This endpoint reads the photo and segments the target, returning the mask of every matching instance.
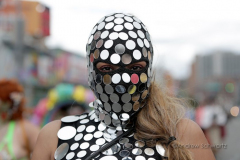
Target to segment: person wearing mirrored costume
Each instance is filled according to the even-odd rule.
[[[165,91],[157,86],[152,78],[153,72],[152,64],[153,60],[153,48],[149,33],[145,25],[136,17],[130,14],[119,13],[115,13],[104,17],[94,26],[92,30],[86,46],[88,67],[89,74],[88,79],[89,86],[95,94],[96,100],[88,105],[93,109],[90,113],[85,113],[78,116],[70,116],[64,117],[59,121],[52,122],[43,128],[39,136],[33,155],[33,160],[47,159],[66,160],[87,160],[91,159],[100,160],[157,160],[166,159],[173,160],[177,159],[182,160],[198,160],[206,159],[211,160],[215,159],[210,149],[192,148],[187,149],[183,144],[207,144],[207,141],[198,125],[192,121],[184,118],[184,107],[182,100],[172,97]]]

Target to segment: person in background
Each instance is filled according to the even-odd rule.
[[[23,114],[25,110],[25,105],[24,90],[22,86],[15,80],[7,79],[2,79],[0,82],[0,160],[29,160],[35,144],[38,134],[40,129],[36,126],[32,124],[26,119],[25,119]]]

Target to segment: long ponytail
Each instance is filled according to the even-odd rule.
[[[150,94],[147,101],[146,106],[144,106],[137,116],[135,138],[149,141],[154,143],[153,145],[160,144],[164,147],[166,151],[165,153],[169,160],[194,160],[191,156],[190,151],[183,147],[182,148],[176,147],[181,143],[177,140],[173,141],[168,146],[169,138],[172,136],[177,136],[177,125],[180,121],[185,115],[185,110],[184,106],[187,104],[183,100],[167,94],[167,91],[162,89],[154,82],[152,82],[150,88],[149,92]],[[157,140],[155,142],[151,140]],[[151,139],[148,138],[151,137]]]

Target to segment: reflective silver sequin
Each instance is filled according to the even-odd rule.
[[[131,17],[125,16],[124,19],[129,22],[133,22],[133,19]]]
[[[132,150],[132,153],[135,155],[141,155],[142,154],[142,150],[140,148],[136,148]]]
[[[56,160],[61,160],[67,153],[69,149],[69,145],[66,143],[61,144],[58,148],[57,148],[55,152],[54,157]]]
[[[96,29],[100,30],[104,28],[105,24],[105,22],[101,22],[98,26],[98,28]]]
[[[80,145],[80,149],[87,149],[89,147],[89,143],[88,142],[84,142]]]
[[[134,27],[138,29],[141,29],[141,25],[137,22],[133,22]]]
[[[127,93],[123,94],[121,98],[122,102],[127,103],[131,100],[131,95]]]
[[[69,123],[78,121],[80,118],[77,116],[65,116],[67,117],[63,117],[61,120],[62,122]]]
[[[80,125],[77,129],[78,132],[83,132],[85,130],[86,126],[84,125]]]
[[[111,40],[107,40],[104,45],[105,48],[108,49],[112,47],[113,43],[113,41]]]
[[[121,111],[121,105],[118,103],[114,103],[112,106],[112,110],[117,113]]]
[[[73,144],[72,144],[70,148],[71,150],[75,150],[79,147],[79,143],[75,143]]]
[[[104,51],[101,51],[100,57],[102,60],[106,60],[108,58],[109,54],[110,53],[106,50],[102,50]],[[105,42],[105,44],[106,44],[106,43]]]
[[[112,32],[109,36],[110,39],[113,40],[117,39],[118,37],[118,33],[116,32]]]
[[[132,109],[132,104],[131,103],[127,103],[123,105],[123,111],[128,112],[130,112]]]
[[[165,150],[162,145],[158,144],[157,143],[156,148],[157,152],[162,156],[165,156]]]
[[[131,36],[129,37],[136,38],[137,38],[137,34],[135,32],[131,31],[130,31],[127,33]]]
[[[86,156],[87,152],[83,150],[83,151],[78,152],[77,157],[82,158],[85,156]]]
[[[87,132],[91,133],[91,132],[95,131],[95,129],[96,127],[92,125],[91,125],[87,127],[86,130]]]
[[[86,141],[90,141],[93,137],[93,135],[91,134],[86,134],[84,137],[85,142]]]
[[[134,159],[137,160],[146,160],[146,158],[142,156],[138,156]]]
[[[145,37],[144,33],[140,30],[137,31],[138,35],[142,38],[146,38]]]
[[[121,57],[117,54],[112,54],[110,60],[113,64],[118,64],[120,61]]]
[[[118,74],[114,74],[112,77],[112,82],[115,84],[119,83],[121,80],[121,76]]]
[[[123,40],[127,40],[128,39],[128,35],[126,33],[122,32],[120,32],[118,36],[119,36],[119,38]]]
[[[96,91],[101,94],[103,93],[103,89],[101,85],[99,84],[97,84],[96,87]]]
[[[75,153],[73,152],[71,152],[67,154],[66,158],[67,160],[71,160],[75,155]]]
[[[145,142],[143,141],[136,141],[135,144],[136,147],[140,147],[140,148],[145,146]]]
[[[115,47],[115,52],[119,54],[123,54],[125,51],[125,49],[124,45],[120,44],[117,44]]]
[[[105,155],[113,155],[119,152],[121,148],[121,145],[117,143],[118,144],[113,145],[112,147],[108,149],[103,152],[101,152]]]
[[[154,150],[151,148],[147,148],[144,150],[145,154],[146,154],[150,156],[154,155]]]
[[[117,24],[121,24],[125,21],[121,18],[117,18],[113,21]]]
[[[95,33],[94,36],[94,40],[96,40],[100,37],[101,33],[100,31],[99,31]]]
[[[121,138],[119,141],[120,144],[124,144],[129,142],[129,139],[127,138]]]
[[[110,112],[111,111],[111,107],[109,103],[104,103],[104,107],[107,112]]]
[[[124,27],[129,30],[132,30],[133,29],[133,25],[132,24],[127,22],[127,23],[124,24]]]
[[[103,133],[104,132],[98,131],[94,133],[94,137],[97,138],[98,138],[102,137]]]
[[[149,48],[150,44],[149,46],[149,43],[147,39],[144,39],[144,43],[147,48]]]
[[[134,50],[133,55],[133,57],[137,60],[141,59],[141,52],[138,50]]]
[[[96,144],[98,145],[102,145],[105,144],[106,140],[104,138],[100,138],[96,140]]]
[[[135,42],[133,40],[129,40],[126,42],[126,46],[129,50],[133,50],[136,46]]]
[[[121,85],[117,85],[115,88],[115,90],[119,93],[125,93],[126,89],[125,87]]]
[[[84,119],[80,121],[81,124],[85,124],[89,122],[89,119]]]
[[[114,91],[113,87],[110,85],[105,85],[105,90],[107,94],[112,94]]]
[[[132,60],[132,57],[128,54],[124,54],[122,57],[122,63],[126,64],[130,64]]]
[[[104,102],[108,102],[108,96],[106,94],[102,93],[100,96],[101,100]]]
[[[80,133],[76,135],[74,139],[76,141],[78,141],[82,139],[83,135],[84,134]]]
[[[75,128],[70,126],[67,126],[62,128],[58,131],[57,135],[59,139],[60,138],[62,140],[68,140],[72,138],[76,135],[76,129]]]
[[[109,31],[104,31],[103,33],[102,31],[101,38],[101,39],[105,39],[109,34]]]
[[[139,38],[138,37],[137,42],[140,47],[144,47],[142,46],[144,45],[142,40]]]
[[[113,103],[117,103],[119,100],[119,98],[117,94],[114,93],[110,95],[110,99]]]
[[[124,157],[128,157],[130,154],[131,153],[127,150],[123,150],[121,151],[120,151],[119,155],[124,158]]]
[[[96,48],[100,48],[103,44],[103,40],[101,39],[97,42],[96,47]]]
[[[98,150],[100,148],[99,145],[92,145],[90,148],[91,151],[94,152]]]
[[[111,17],[108,17],[104,20],[107,22],[112,21],[114,18],[114,16],[109,16]]]
[[[117,25],[114,27],[114,31],[118,31],[117,32],[122,30],[123,29],[123,25]]]

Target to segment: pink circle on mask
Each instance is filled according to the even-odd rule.
[[[137,84],[139,80],[139,78],[137,74],[132,74],[131,77],[131,81],[133,84]]]

